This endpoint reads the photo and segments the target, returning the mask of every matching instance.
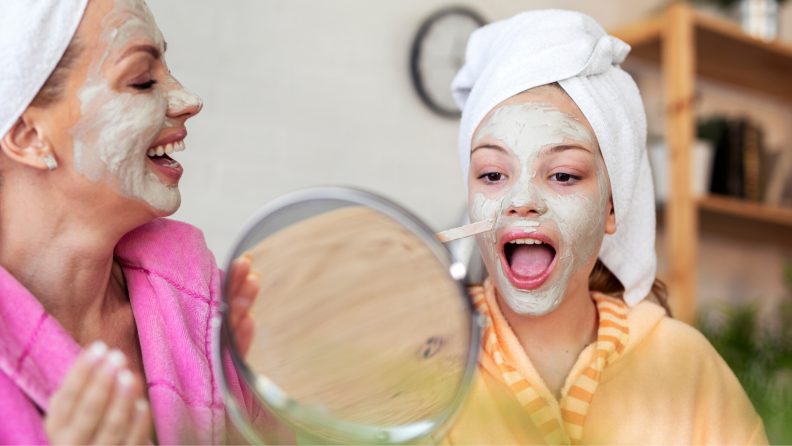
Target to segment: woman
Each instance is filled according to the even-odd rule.
[[[466,408],[445,439],[451,444],[766,444],[762,422],[732,372],[699,332],[666,316],[663,287],[656,279],[654,199],[645,145],[647,124],[635,82],[619,67],[630,47],[609,35],[590,17],[577,13],[553,10],[527,12],[475,31],[468,44],[465,64],[451,87],[463,112],[459,143],[460,157],[467,184],[471,222],[492,220],[493,230],[476,238],[491,278],[472,290],[474,301],[487,320],[480,372]]]
[[[0,204],[0,395],[0,443],[176,443],[216,443],[224,441],[226,424],[213,356],[214,334],[210,324],[219,314],[221,276],[199,230],[183,223],[162,219],[179,209],[180,199],[178,184],[183,167],[169,155],[184,150],[185,122],[201,111],[202,100],[182,87],[170,73],[163,57],[167,45],[143,0],[55,0],[32,2],[17,0],[4,3],[0,21],[2,66],[0,118]],[[258,289],[256,274],[249,272],[249,260],[239,259],[232,283],[232,324],[243,351],[250,342],[252,321],[246,313]]]

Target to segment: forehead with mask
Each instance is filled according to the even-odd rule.
[[[609,184],[606,169],[593,132],[582,114],[560,88],[545,86],[518,95],[497,106],[483,119],[473,137],[469,183],[469,212],[472,223],[489,219],[494,222],[492,231],[478,235],[477,240],[487,268],[505,302],[518,314],[538,316],[551,312],[561,304],[574,277],[588,276],[588,268],[595,260],[604,235],[609,209]]]
[[[157,210],[173,213],[181,205],[177,179],[182,171],[179,163],[162,153],[155,157],[157,148],[152,147],[163,130],[176,125],[173,116],[188,106],[199,110],[202,105],[201,99],[184,88],[171,75],[164,60],[165,42],[147,5],[141,0],[115,0],[111,11],[104,17],[97,50],[93,52],[84,85],[76,92],[81,104],[81,116],[72,129],[74,153],[74,169],[92,181],[107,183],[122,196],[146,202]],[[133,86],[136,92],[120,91],[114,87],[107,73],[140,47],[146,49],[162,66],[163,76],[156,76],[151,73],[143,73]],[[184,150],[182,142],[170,146],[169,152]],[[177,181],[168,181],[168,176],[175,177]]]

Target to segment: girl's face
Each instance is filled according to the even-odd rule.
[[[184,140],[186,136],[185,121],[199,112],[202,106],[202,100],[181,86],[170,73],[164,58],[166,44],[144,0],[91,0],[77,32],[77,41],[83,48],[80,62],[69,80],[64,103],[60,105],[62,119],[58,121],[64,128],[51,133],[64,135],[54,146],[60,164],[71,165],[73,171],[93,183],[91,194],[109,195],[103,189],[110,188],[118,197],[143,204],[154,215],[168,215],[176,211],[181,203],[178,183],[183,171],[182,166],[168,155],[185,149]],[[60,150],[71,145],[72,151]]]
[[[615,231],[615,220],[611,211],[609,179],[593,130],[576,105],[560,88],[545,86],[523,92],[505,101],[491,111],[482,121],[473,136],[469,179],[469,214],[472,222],[492,220],[494,224],[492,231],[477,235],[477,241],[488,270],[505,302],[518,314],[538,316],[547,314],[557,308],[569,291],[587,285],[589,275],[595,263],[604,234]]]

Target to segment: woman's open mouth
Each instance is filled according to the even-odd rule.
[[[157,142],[147,150],[147,154],[148,161],[152,164],[152,168],[163,176],[174,181],[178,181],[182,175],[183,171],[181,164],[169,156],[174,153],[185,150],[184,139],[188,133],[183,129],[168,136]]]
[[[509,280],[517,289],[534,290],[542,286],[548,279],[555,265],[557,251],[549,237],[537,232],[528,233],[521,231],[511,231],[501,236],[501,255],[502,269]]]

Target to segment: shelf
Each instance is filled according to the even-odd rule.
[[[754,38],[744,33],[739,25],[728,20],[702,14],[691,7],[694,24],[695,39],[696,74],[719,81],[776,96],[792,102],[792,44],[781,40],[769,42]],[[627,43],[633,48],[628,58],[633,58],[660,64],[662,52],[661,45],[665,28],[663,16],[649,18],[611,33]]]
[[[698,235],[714,236],[740,243],[762,244],[770,246],[792,249],[792,209],[774,207],[725,196],[708,196],[697,201],[698,215]],[[658,208],[657,213],[657,227],[659,232],[667,232],[665,221],[666,213],[664,208]]]
[[[773,207],[723,196],[713,196],[697,199],[690,193],[691,161],[690,151],[695,141],[696,128],[695,103],[697,78],[707,78],[792,102],[792,45],[783,41],[767,42],[750,37],[735,23],[702,14],[686,2],[676,1],[668,4],[662,13],[611,33],[633,47],[627,60],[641,60],[657,64],[662,71],[665,127],[665,138],[669,151],[669,196],[659,226],[663,228],[666,257],[674,260],[668,264],[668,285],[673,309],[678,319],[693,325],[696,321],[698,285],[698,244],[702,233],[746,246],[757,243],[775,247],[792,248],[792,210]]]
[[[792,228],[792,209],[765,205],[760,203],[724,196],[713,195],[698,200],[698,206],[700,210],[716,213],[726,214],[749,220],[752,220],[784,226]]]

